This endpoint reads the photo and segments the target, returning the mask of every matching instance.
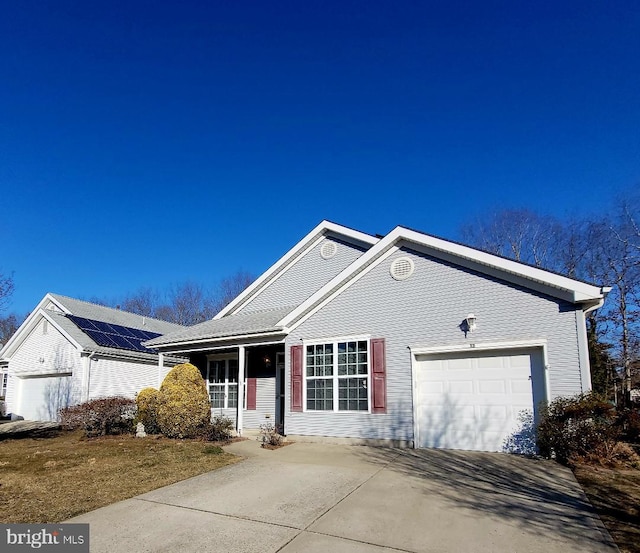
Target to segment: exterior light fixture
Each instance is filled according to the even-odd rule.
[[[263,360],[265,367],[265,368],[269,369],[271,366],[271,361],[268,355],[264,357]]]
[[[474,332],[476,329],[476,323],[477,319],[474,313],[469,313],[466,318],[465,320],[468,332]]]

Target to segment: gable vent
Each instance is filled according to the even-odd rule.
[[[337,251],[337,247],[336,243],[330,241],[326,241],[321,245],[320,252],[322,259],[329,259],[335,256]]]
[[[400,281],[409,278],[413,274],[414,270],[414,264],[412,260],[408,257],[401,257],[394,260],[391,264],[390,269],[390,273],[393,278]]]

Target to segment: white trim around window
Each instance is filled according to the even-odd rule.
[[[371,357],[370,336],[366,335],[353,336],[307,340],[303,340],[303,373],[304,377],[303,394],[303,411],[311,413],[315,412],[322,413],[332,412],[349,413],[371,413]]]
[[[206,383],[212,409],[237,409],[238,403],[238,379],[239,375],[238,354],[215,354],[207,356],[207,370]]]

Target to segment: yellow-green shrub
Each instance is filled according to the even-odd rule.
[[[158,396],[157,421],[161,431],[165,436],[181,438],[196,436],[211,419],[210,403],[206,385],[198,369],[193,365],[187,363],[175,366],[166,376],[160,388]]]
[[[161,432],[157,421],[157,415],[159,395],[159,391],[154,388],[148,387],[141,390],[136,397],[137,409],[137,420],[143,423],[146,432],[150,434],[157,434]]]

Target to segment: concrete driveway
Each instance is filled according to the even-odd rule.
[[[575,553],[617,551],[570,472],[552,462],[525,459],[506,455],[434,450],[405,450],[299,443],[274,451],[261,450],[254,440],[230,445],[227,450],[248,457],[245,461],[89,513],[68,521],[91,523],[91,553],[176,552],[246,552],[381,553],[395,551],[426,552],[508,552]]]

